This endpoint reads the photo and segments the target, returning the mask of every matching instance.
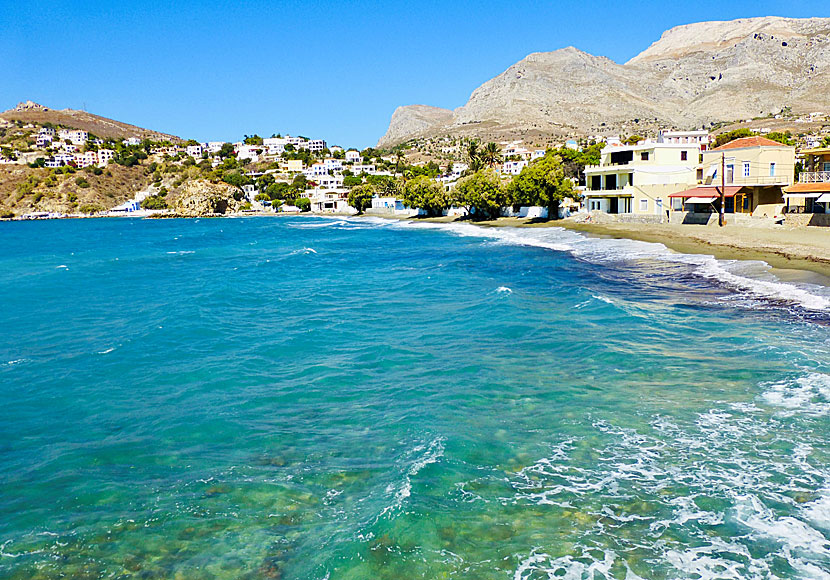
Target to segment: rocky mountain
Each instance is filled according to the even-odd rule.
[[[787,107],[796,112],[830,111],[830,18],[799,19],[768,17],[719,22],[705,22],[675,27],[625,65],[569,47],[552,52],[532,54],[473,91],[467,103],[450,114],[446,109],[398,107],[387,132],[377,145],[387,147],[412,138],[442,134],[471,135],[514,135],[529,131],[558,134],[582,134],[606,131],[635,132],[639,129],[662,127],[695,128],[714,122],[738,120],[775,113]]]
[[[146,129],[83,111],[68,109],[57,110],[48,108],[31,101],[20,102],[15,108],[0,113],[0,125],[4,122],[21,121],[28,123],[42,124],[47,122],[64,127],[84,130],[103,138],[123,139],[130,137],[148,138],[155,140],[168,140],[174,142],[182,141],[179,137]]]

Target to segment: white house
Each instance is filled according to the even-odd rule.
[[[325,167],[327,171],[333,173],[342,171],[343,167],[343,163],[341,159],[328,158],[323,161]]]
[[[75,160],[74,156],[64,153],[58,153],[45,162],[45,167],[55,168],[60,167],[66,165]]]
[[[347,168],[355,175],[359,175],[363,173],[370,175],[376,174],[376,166],[373,164],[357,164]]]
[[[58,134],[60,141],[69,140],[72,144],[77,145],[81,145],[85,144],[88,139],[88,131],[65,129],[61,129]]]
[[[225,142],[219,141],[214,141],[206,143],[206,148],[209,154],[215,154],[219,153],[221,149]]]
[[[343,152],[343,148],[339,146],[334,146],[330,147],[330,152],[333,154],[341,152]]]
[[[137,137],[130,137],[122,141],[122,143],[128,146],[137,146],[141,144],[141,139]]]
[[[196,145],[190,145],[186,147],[186,154],[191,157],[195,159],[200,159],[203,154],[203,148],[201,144]]]
[[[39,130],[39,135],[47,135],[51,137],[55,137],[56,133],[55,129],[51,127],[41,127]]]
[[[263,139],[263,146],[267,148],[268,154],[273,155],[280,155],[284,152],[286,143],[287,145],[289,141],[285,138],[272,137]]]
[[[329,174],[324,163],[318,163],[315,163],[305,170],[304,169],[304,174],[308,177],[312,177],[325,175]]]
[[[345,161],[353,163],[360,162],[361,158],[360,152],[355,150],[351,149],[345,152]]]
[[[36,146],[39,148],[45,148],[52,145],[53,138],[51,135],[43,133],[39,133],[36,139]]]
[[[313,152],[318,152],[323,151],[326,147],[326,141],[317,139],[319,140],[313,140],[309,141],[308,149]]]
[[[259,161],[259,156],[262,151],[264,146],[256,145],[240,144],[238,148],[235,148],[237,153],[237,159],[248,159],[252,162],[256,162]]]
[[[702,130],[696,131],[659,131],[657,141],[658,143],[681,144],[698,144],[701,151],[706,151],[710,145],[711,141],[708,131]]]
[[[77,167],[82,168],[88,167],[94,165],[98,164],[98,156],[96,152],[92,151],[89,151],[82,154],[75,155],[74,159]]]
[[[113,159],[115,155],[115,151],[110,149],[101,149],[97,152],[98,154],[98,166],[105,166]]]
[[[506,174],[513,175],[517,175],[521,172],[523,168],[528,166],[528,161],[524,159],[516,161],[505,161],[502,165],[501,169],[501,173]]]

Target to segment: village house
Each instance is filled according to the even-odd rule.
[[[342,160],[338,159],[330,158],[326,158],[323,163],[326,169],[329,173],[341,172],[343,168],[343,164]]]
[[[123,144],[127,146],[137,146],[141,144],[141,139],[137,137],[130,137],[122,141]]]
[[[94,151],[89,151],[82,154],[75,155],[74,159],[75,163],[78,168],[85,168],[97,164],[98,160],[98,154]]]
[[[360,162],[361,158],[360,152],[352,149],[345,152],[345,159],[347,162],[356,163]]]
[[[36,146],[39,148],[46,148],[52,145],[53,136],[45,133],[39,133],[36,139]]]
[[[522,169],[528,166],[529,162],[523,159],[522,160],[506,161],[502,164],[500,172],[503,174],[513,175],[517,175],[521,173]]]
[[[369,175],[373,175],[377,173],[375,164],[358,164],[347,167],[354,175],[359,175],[364,173]]]
[[[280,162],[280,169],[285,172],[290,173],[298,173],[303,172],[304,165],[302,160],[288,160]]]
[[[85,144],[88,139],[88,132],[81,130],[61,129],[58,134],[59,139],[63,141],[69,140],[73,144],[79,146]]]
[[[110,149],[101,149],[97,151],[98,159],[98,166],[106,166],[113,159],[115,155],[115,151]]]
[[[201,144],[195,145],[190,145],[186,147],[186,155],[187,155],[195,159],[200,159],[203,154],[203,148]]]
[[[326,149],[326,142],[323,140],[312,140],[308,142],[308,149],[312,152],[320,152]]]
[[[612,214],[640,214],[661,215],[668,209],[669,195],[684,190],[697,183],[702,176],[699,145],[695,143],[686,144],[660,143],[646,141],[633,145],[611,144],[602,148],[600,166],[585,166],[586,187],[585,194],[585,206],[588,211],[600,211]]]
[[[755,136],[737,139],[703,153],[704,175],[699,186],[671,194],[673,210],[703,213],[720,211],[720,186],[724,184],[725,213],[744,213],[762,216],[779,214],[784,201],[783,189],[794,182],[795,148],[763,137]]]

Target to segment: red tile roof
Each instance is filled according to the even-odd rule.
[[[681,192],[673,193],[668,196],[671,198],[708,197],[714,196],[719,197],[720,195],[720,187],[714,186],[699,186]],[[726,186],[724,190],[725,197],[733,197],[744,186]]]
[[[751,137],[747,137],[736,139],[714,149],[712,151],[731,149],[766,146],[772,146],[781,147],[786,145],[781,143],[764,137],[756,136]]]

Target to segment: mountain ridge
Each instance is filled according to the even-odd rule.
[[[404,106],[396,109],[386,134],[379,140],[378,147],[389,147],[412,138],[448,134],[476,134],[478,128],[494,133],[514,134],[530,130],[552,133],[571,134],[659,127],[700,127],[714,122],[739,120],[777,112],[787,107],[798,112],[811,112],[827,106],[830,76],[821,73],[830,70],[830,18],[793,19],[779,16],[684,24],[664,31],[659,39],[624,64],[571,47],[532,53],[475,89],[464,105],[427,123],[422,115],[414,122],[415,112]]]

